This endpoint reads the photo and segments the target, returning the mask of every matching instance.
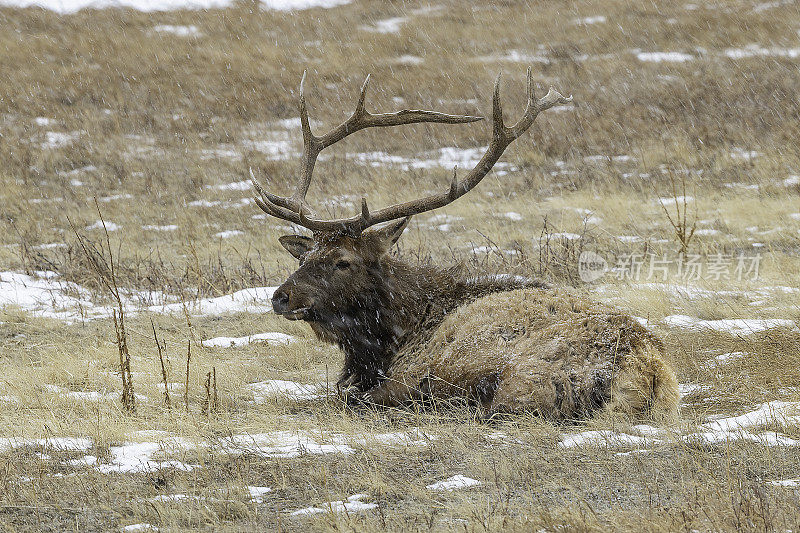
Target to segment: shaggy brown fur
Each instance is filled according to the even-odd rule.
[[[338,385],[373,403],[394,407],[413,400],[465,400],[481,406],[488,414],[529,411],[554,420],[584,419],[602,408],[637,416],[663,419],[675,416],[678,400],[677,384],[673,373],[661,359],[661,342],[634,319],[609,307],[545,287],[541,282],[508,276],[464,278],[458,270],[411,266],[386,254],[407,225],[407,219],[378,230],[368,231],[357,237],[334,234],[283,237],[280,242],[302,262],[300,268],[273,294],[273,309],[290,319],[306,320],[321,339],[337,344],[345,353],[345,365]]]

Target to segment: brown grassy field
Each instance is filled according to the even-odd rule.
[[[285,13],[243,1],[223,10],[146,13],[125,9],[85,10],[64,17],[38,8],[0,10],[0,531],[137,530],[188,531],[796,531],[800,520],[800,443],[800,99],[800,9],[790,1],[654,2],[435,2],[356,0],[344,6]],[[293,229],[260,214],[247,183],[249,167],[277,193],[289,192],[299,164],[298,85],[304,69],[314,131],[332,127],[350,113],[365,75],[371,74],[368,110],[416,108],[489,116],[493,79],[501,71],[504,108],[509,121],[524,110],[524,76],[530,64],[539,96],[551,85],[574,98],[574,104],[545,112],[476,190],[447,208],[414,219],[398,250],[408,260],[466,265],[471,270],[536,276],[615,305],[643,319],[663,337],[684,393],[681,425],[658,430],[605,419],[561,428],[529,416],[487,424],[467,412],[349,410],[332,393],[342,354],[315,339],[309,327],[271,315],[264,288],[256,298],[210,300],[245,289],[276,286],[296,265],[276,239]],[[447,186],[455,161],[465,173],[492,135],[487,121],[464,126],[423,125],[359,133],[323,153],[308,199],[325,214],[350,216],[363,195],[374,208]],[[118,283],[123,290],[136,413],[121,409],[118,353],[108,294],[80,246],[76,232],[93,248],[113,252]],[[582,252],[595,252],[616,269],[587,284],[577,267]],[[676,269],[681,246],[673,225],[687,213],[686,255],[705,269],[697,277]],[[294,341],[218,346],[208,340],[267,332],[285,333]],[[172,408],[167,408],[153,326],[163,344]],[[480,483],[450,491],[427,488],[458,474]],[[758,262],[758,273],[736,271],[738,258]],[[640,276],[627,275],[630,257],[642,262]],[[162,26],[195,27],[182,35]],[[204,385],[213,368],[217,391]],[[98,208],[110,233],[106,243]]]

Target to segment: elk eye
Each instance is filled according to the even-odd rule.
[[[335,268],[341,270],[346,269],[350,266],[350,262],[346,260],[340,260],[336,263]]]

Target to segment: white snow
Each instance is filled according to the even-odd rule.
[[[287,380],[269,380],[261,382],[248,384],[245,387],[252,391],[255,403],[263,403],[268,400],[278,397],[285,397],[297,400],[305,400],[318,398],[322,396],[321,392],[322,388],[318,385],[309,385]]]
[[[187,25],[171,25],[163,24],[161,25],[157,25],[152,28],[153,31],[159,33],[166,33],[175,35],[181,37],[197,37],[201,35],[197,27],[193,25],[185,26]]]
[[[738,416],[720,419],[704,424],[703,427],[711,431],[724,432],[728,432],[747,427],[763,425],[773,422],[781,423],[785,422],[796,423],[800,423],[800,402],[792,402],[775,401],[761,404],[757,409]]]
[[[243,191],[250,191],[253,187],[252,182],[248,180],[243,180],[243,181],[221,184],[210,186],[208,188],[220,190]]]
[[[64,461],[64,465],[75,467],[88,466],[92,466],[96,464],[98,460],[97,456],[89,455],[83,456],[85,457]]]
[[[19,405],[20,403],[20,398],[16,396],[10,395],[0,395],[0,404]]]
[[[767,481],[766,483],[773,486],[793,488],[800,487],[800,479],[789,479],[785,480],[777,480]]]
[[[102,230],[105,228],[108,232],[112,232],[121,229],[122,226],[110,221],[105,221],[105,226],[101,220],[97,220],[96,222],[90,225],[85,228],[87,230]]]
[[[702,229],[697,229],[694,233],[695,235],[700,236],[709,236],[718,235],[721,233],[719,230],[711,228],[700,228]]]
[[[241,337],[217,337],[200,342],[202,346],[209,347],[235,347],[244,346],[253,343],[280,344],[288,344],[296,340],[290,335],[278,332],[268,332]]]
[[[231,4],[231,0],[0,0],[0,5],[23,8],[33,6],[39,6],[63,14],[73,13],[86,8],[100,9],[125,7],[144,12],[152,12],[189,9],[197,10],[218,9],[227,7]],[[348,4],[352,0],[261,0],[260,4],[264,9],[278,11],[292,11],[309,9],[317,7],[324,8],[330,8]],[[193,35],[194,31],[185,34],[182,30],[176,30],[177,34],[183,36]],[[155,30],[159,31],[171,31],[169,30]]]
[[[548,234],[549,237],[558,239],[559,238],[569,240],[576,240],[581,238],[581,235],[573,233],[565,232],[559,232],[553,233]]]
[[[786,178],[781,182],[784,186],[788,187],[796,185],[800,185],[800,175],[790,175],[790,176]]]
[[[454,147],[444,147],[437,150],[423,153],[418,156],[407,157],[379,152],[352,153],[347,156],[354,158],[356,163],[368,165],[373,167],[392,166],[397,166],[404,170],[417,169],[446,168],[451,169],[457,165],[459,169],[469,169],[477,165],[485,152],[485,147],[462,148]],[[494,166],[494,170],[507,170],[511,169],[510,163],[499,162]]]
[[[700,330],[706,329],[723,332],[738,336],[750,334],[769,329],[780,327],[784,327],[798,329],[793,320],[785,319],[737,319],[703,320],[685,315],[671,315],[664,318],[663,322],[670,327],[695,329]]]
[[[755,158],[761,155],[761,153],[756,151],[741,149],[743,148],[734,148],[730,153],[731,158],[737,159],[750,160]]]
[[[98,472],[106,474],[115,473],[134,473],[151,472],[158,469],[169,468],[185,471],[189,471],[200,467],[200,465],[184,463],[176,460],[158,460],[153,457],[165,450],[162,444],[154,442],[131,442],[116,446],[110,446],[111,461],[108,463],[96,464],[95,468]]]
[[[251,501],[258,503],[263,503],[264,495],[272,491],[271,487],[253,486],[247,486],[246,488],[250,496]]]
[[[98,198],[98,201],[106,203],[117,200],[128,199],[133,199],[133,195],[129,194],[115,194],[117,195],[112,195]]]
[[[178,230],[178,225],[142,225],[142,229],[149,231],[169,232]]]
[[[527,63],[549,63],[550,59],[546,55],[540,54],[534,54],[513,49],[504,53],[482,56],[475,59],[478,61],[488,63],[506,62]]]
[[[800,57],[800,48],[786,48],[774,47],[766,48],[754,43],[748,45],[743,48],[731,48],[724,50],[723,54],[731,59],[742,59],[756,57],[773,57],[796,58]]]
[[[426,486],[427,489],[435,491],[448,491],[480,485],[480,481],[461,475],[456,475],[449,478]]]
[[[188,311],[193,314],[214,315],[225,313],[248,312],[253,313],[271,311],[271,298],[277,287],[255,287],[238,291],[224,296],[194,300],[186,302],[179,302],[162,305],[155,305],[148,307],[148,311],[169,314],[175,313],[182,314],[185,306]]]
[[[152,531],[156,532],[160,529],[148,523],[137,523],[121,527],[121,531],[125,533],[145,531]]]
[[[502,215],[509,220],[515,221],[519,221],[523,220],[523,216],[521,214],[514,212],[508,212]]]
[[[771,423],[786,423],[795,424],[800,423],[800,402],[787,402],[775,401],[763,404],[756,409],[742,415],[714,420],[701,425],[697,431],[675,435],[680,441],[688,442],[699,441],[711,444],[743,440],[748,440],[767,446],[800,446],[800,442],[775,432],[756,433],[746,429]],[[631,428],[640,435],[635,435],[607,430],[592,430],[570,435],[563,435],[559,444],[562,447],[589,446],[600,447],[610,447],[631,446],[640,448],[668,442],[668,432],[662,429],[649,426],[640,425]],[[683,385],[681,391],[683,395],[697,390],[691,385]]]
[[[402,65],[421,65],[424,61],[423,57],[413,55],[405,54],[391,60],[389,62],[393,64]]]
[[[0,452],[4,452],[19,448],[28,447],[40,447],[45,449],[86,452],[93,446],[93,440],[89,438],[65,437],[58,437],[35,439],[11,437],[0,437]]]
[[[291,11],[304,10],[314,8],[331,8],[349,4],[353,0],[260,0],[262,7],[269,10],[282,11]]]
[[[746,354],[743,352],[730,352],[728,353],[724,353],[719,355],[714,358],[714,361],[718,364],[725,364],[733,360],[743,358]]]
[[[33,119],[34,123],[39,126],[47,126],[52,124],[56,122],[55,120],[50,118],[44,117],[37,117]]]
[[[318,514],[325,513],[339,513],[362,512],[377,508],[377,504],[360,501],[369,496],[366,494],[355,494],[347,498],[347,500],[327,502],[319,507],[308,507],[292,512],[292,516],[297,516]]]
[[[41,272],[38,277],[12,272],[0,272],[0,308],[11,305],[16,306],[37,316],[70,322],[84,319],[103,318],[111,316],[113,307],[93,304],[91,291],[72,282],[60,281],[54,273]],[[245,312],[266,312],[271,310],[271,298],[276,287],[257,287],[240,290],[234,293],[218,297],[193,300],[182,302],[157,292],[122,291],[123,304],[127,312],[134,313],[143,309],[156,313],[173,314],[183,314],[185,308],[190,314],[214,314]],[[141,302],[157,302],[143,308]]]
[[[691,196],[679,196],[675,197],[663,197],[657,199],[657,203],[670,207],[676,203],[682,205],[684,202],[689,203],[694,201],[694,198]]]
[[[225,230],[214,234],[215,237],[225,239],[236,236],[243,235],[244,233],[243,231],[239,230]]]
[[[144,12],[167,11],[181,9],[210,9],[227,7],[231,3],[230,0],[0,0],[0,4],[12,7],[23,7],[37,6],[54,11],[60,14],[74,13],[86,8],[100,9],[126,7]]]
[[[690,61],[694,59],[693,55],[680,52],[639,52],[635,54],[639,61],[646,62],[683,62]]]
[[[47,391],[60,397],[74,400],[78,402],[96,402],[114,400],[120,398],[121,392],[101,391],[74,391],[51,384],[45,384],[44,387]],[[136,394],[137,399],[145,401],[147,397]]]
[[[595,16],[591,16],[580,18],[576,18],[572,20],[573,24],[582,25],[589,25],[601,23],[605,23],[608,19],[602,15],[597,15]]]
[[[659,441],[647,437],[615,432],[610,430],[592,430],[579,433],[566,435],[562,436],[559,446],[566,448],[580,446],[611,447],[634,446],[646,446],[658,443]]]
[[[360,29],[371,32],[384,34],[399,33],[402,26],[408,19],[408,17],[394,17],[376,21],[373,25],[364,25],[360,26]]]
[[[288,431],[276,431],[271,433],[253,434],[239,434],[223,438],[216,442],[217,449],[230,455],[251,454],[263,457],[294,458],[303,455],[343,454],[348,455],[356,452],[352,445],[366,446],[374,444],[394,446],[414,447],[425,446],[432,438],[413,428],[407,431],[378,434],[351,435],[338,433],[313,434],[307,431],[292,432]]]
[[[49,131],[45,133],[45,140],[41,145],[43,149],[51,149],[60,148],[72,143],[77,138],[79,134],[78,132],[70,132],[66,133],[62,132],[55,132]],[[8,0],[0,0],[0,3],[7,1]]]

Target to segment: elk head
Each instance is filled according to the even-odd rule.
[[[364,106],[369,77],[364,81],[354,113],[347,120],[323,136],[316,136],[311,132],[304,92],[305,72],[300,87],[300,115],[304,146],[298,183],[291,197],[275,196],[260,186],[251,172],[252,183],[258,194],[255,200],[258,206],[269,215],[294,223],[311,231],[314,237],[295,235],[281,237],[280,242],[300,263],[300,268],[273,294],[273,309],[284,317],[315,322],[340,320],[366,297],[379,290],[384,282],[381,259],[402,234],[411,216],[442,207],[456,200],[474,188],[492,168],[509,144],[528,130],[540,112],[556,105],[570,102],[572,98],[563,96],[552,88],[543,98],[535,99],[530,67],[527,74],[527,106],[521,119],[510,128],[504,124],[499,92],[500,75],[496,80],[492,103],[492,138],[486,151],[476,166],[462,178],[458,177],[456,168],[448,190],[422,198],[393,205],[374,212],[369,211],[366,199],[361,198],[361,212],[347,219],[321,220],[305,200],[317,157],[323,149],[364,128],[395,126],[422,122],[452,124],[460,124],[478,121],[483,117],[454,115],[422,110],[404,110],[392,113],[372,114]],[[375,224],[392,222],[381,229],[369,229]]]

